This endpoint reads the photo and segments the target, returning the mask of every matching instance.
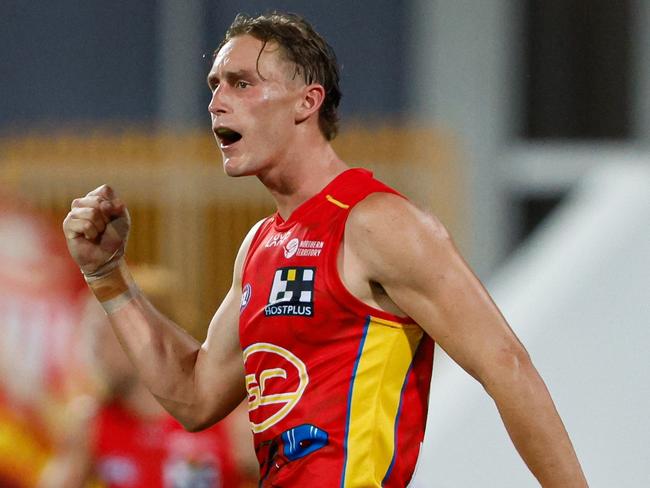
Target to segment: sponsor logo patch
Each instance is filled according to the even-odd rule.
[[[324,241],[300,240],[293,237],[284,247],[284,256],[288,259],[294,256],[320,256],[320,255],[324,246]]]
[[[277,233],[273,235],[269,238],[265,244],[266,249],[267,248],[281,246],[283,245],[290,235],[291,231],[289,231],[282,233]]]
[[[286,258],[290,258],[294,256],[296,253],[298,249],[300,241],[296,238],[292,239],[285,245],[284,250],[284,254]]]
[[[314,281],[316,268],[312,267],[287,267],[277,269],[275,273],[268,303],[265,308],[265,316],[313,316],[314,305],[313,301],[314,285]]]

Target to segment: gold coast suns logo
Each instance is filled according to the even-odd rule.
[[[256,343],[247,347],[243,352],[244,363],[250,360],[255,361],[254,356],[264,354],[264,364],[272,363],[275,367],[264,369],[257,373],[247,374],[245,379],[248,396],[248,406],[251,422],[251,427],[254,433],[261,433],[284,419],[299,402],[309,382],[309,378],[306,366],[299,358],[285,348],[269,343]],[[271,360],[268,356],[274,356]]]

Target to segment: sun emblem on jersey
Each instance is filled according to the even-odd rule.
[[[286,349],[271,343],[256,343],[247,347],[243,352],[244,364],[252,357],[259,354],[264,354],[264,364],[272,363],[274,367],[264,369],[260,371],[246,375],[245,380],[248,393],[248,406],[251,422],[251,428],[254,433],[260,433],[275,425],[287,416],[299,402],[309,382],[309,378],[306,366],[302,360]]]

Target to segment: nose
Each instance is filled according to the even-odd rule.
[[[210,102],[208,106],[208,110],[211,114],[216,115],[222,114],[228,112],[227,104],[225,103],[223,91],[223,87],[224,86],[220,85],[213,90]]]

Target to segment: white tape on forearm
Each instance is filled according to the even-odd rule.
[[[107,315],[111,314],[116,312],[130,302],[140,294],[140,290],[134,283],[128,290],[113,298],[109,300],[100,303]]]
[[[88,285],[108,315],[114,313],[139,295],[140,291],[130,273],[124,258],[120,258],[115,263],[110,270],[98,276],[85,276]]]

